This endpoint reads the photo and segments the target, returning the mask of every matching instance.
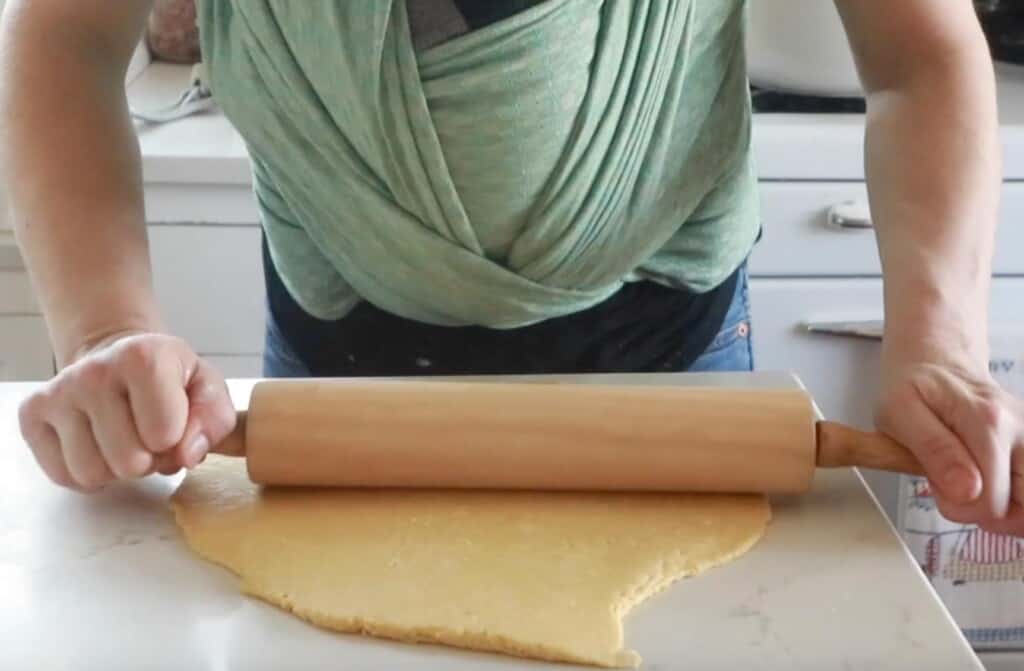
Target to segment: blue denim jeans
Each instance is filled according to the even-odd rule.
[[[286,341],[268,309],[267,316],[267,323],[263,356],[263,376],[267,378],[302,378],[311,376],[310,370]]]
[[[753,371],[753,360],[751,337],[748,280],[747,272],[744,268],[740,274],[732,301],[720,330],[712,342],[688,370],[694,372]],[[310,377],[310,371],[286,342],[269,314],[263,359],[263,375],[269,378]]]
[[[745,268],[740,272],[735,293],[719,332],[708,347],[689,368],[688,372],[748,372],[754,370],[754,361],[751,340],[751,327],[748,274]]]

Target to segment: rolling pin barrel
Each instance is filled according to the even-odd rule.
[[[622,386],[438,382],[285,380],[257,384],[241,432],[251,480],[261,484],[364,487],[407,487],[799,493],[809,489],[816,462],[815,414],[808,395],[800,391],[756,391],[658,386]],[[237,443],[227,449],[242,451]]]

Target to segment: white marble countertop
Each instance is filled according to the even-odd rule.
[[[414,646],[322,631],[257,600],[238,594],[232,574],[192,556],[176,529],[166,501],[179,479],[156,476],[86,497],[58,489],[43,479],[17,433],[16,406],[32,385],[0,383],[0,668],[99,670],[188,669],[198,671],[305,669],[562,669],[566,667],[432,646]],[[982,671],[978,661],[854,471],[821,473],[810,495],[773,501],[774,519],[763,541],[742,559],[695,579],[682,581],[638,607],[626,620],[627,644],[645,656],[645,669],[693,669],[893,671]],[[659,383],[778,387],[796,384],[790,377],[770,374],[701,376],[685,375],[658,376]],[[252,381],[231,383],[236,402],[244,406]],[[651,382],[649,376],[620,381]]]

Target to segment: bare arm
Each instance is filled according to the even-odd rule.
[[[838,4],[847,25],[868,98],[866,168],[886,282],[887,353],[895,354],[929,345],[945,353],[953,343],[974,361],[987,357],[987,310],[993,239],[996,226],[1001,170],[993,70],[984,38],[969,0],[904,0],[896,4],[882,0],[841,0]]]
[[[943,514],[956,521],[978,522],[993,530],[1024,534],[1024,414],[1019,403],[998,387],[988,373],[988,310],[992,252],[997,220],[1001,166],[994,75],[986,43],[970,0],[837,0],[867,94],[866,174],[884,275],[886,332],[883,349],[884,376],[878,416],[879,428],[907,444],[924,463]]]
[[[0,127],[4,128],[3,147],[16,234],[47,318],[58,361],[63,367],[84,349],[117,332],[159,330],[160,324],[153,295],[144,221],[139,150],[127,108],[123,85],[126,68],[143,28],[152,0],[10,0],[6,6],[0,39],[4,55],[0,60]]]
[[[21,432],[43,471],[57,484],[89,492],[115,480],[195,466],[234,426],[235,414],[222,376],[181,340],[163,334],[153,293],[144,218],[139,150],[127,108],[124,89],[124,74],[150,8],[150,0],[9,0],[0,32],[0,125],[17,237],[44,309],[61,370],[53,379],[29,396],[18,409]]]

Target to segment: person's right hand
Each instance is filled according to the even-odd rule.
[[[43,471],[55,484],[83,491],[93,491],[115,480],[137,478],[157,471],[169,475],[183,468],[191,468],[203,460],[210,446],[218,443],[234,428],[236,415],[223,377],[179,338],[151,333],[135,333],[116,336],[82,354],[38,391],[26,399],[18,409],[21,431]]]

